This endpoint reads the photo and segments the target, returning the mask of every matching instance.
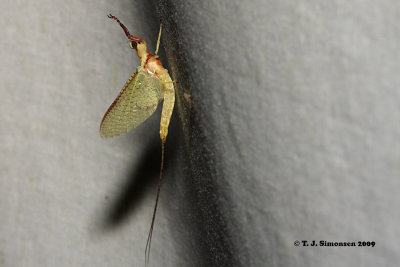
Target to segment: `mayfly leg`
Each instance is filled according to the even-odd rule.
[[[160,27],[159,31],[158,38],[156,46],[155,55],[158,55],[158,53],[160,41],[162,29],[162,23],[160,23]]]

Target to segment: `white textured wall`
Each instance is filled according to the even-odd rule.
[[[159,113],[129,134],[112,140],[100,140],[98,126],[103,114],[138,63],[118,25],[105,17],[109,13],[118,16],[132,32],[147,40],[153,51],[160,18],[164,24],[162,59],[178,82],[177,104],[167,143],[166,171],[153,240],[151,259],[153,266],[318,266],[395,266],[400,260],[399,251],[400,129],[400,30],[399,3],[395,1],[300,1],[159,1],[149,4],[142,1],[124,1],[120,2],[4,1],[0,3],[0,55],[2,62],[0,73],[0,239],[0,266],[143,266],[145,243],[153,206],[160,152],[158,135]],[[336,248],[294,247],[294,240],[361,241],[376,241],[375,247]],[[190,94],[190,104],[184,99]]]

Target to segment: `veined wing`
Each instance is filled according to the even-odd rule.
[[[118,96],[111,105],[103,117],[100,127],[100,136],[103,138],[109,138],[121,135],[136,127],[153,114],[156,109],[158,104],[163,98],[162,84],[160,79],[139,67],[128,80]]]

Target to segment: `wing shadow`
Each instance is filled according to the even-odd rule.
[[[147,142],[147,149],[145,149],[142,156],[140,156],[140,162],[136,164],[129,170],[125,184],[121,186],[121,190],[106,212],[104,217],[103,226],[107,229],[115,228],[122,224],[129,216],[130,214],[134,214],[136,210],[142,203],[145,195],[150,193],[155,195],[159,174],[161,155],[161,141],[158,134],[158,128],[151,135]],[[177,149],[174,143],[179,142],[177,130],[179,131],[177,123],[178,117],[177,110],[174,110],[169,129],[169,134],[166,141],[165,148],[165,158],[163,176],[163,183],[165,183],[167,179],[166,175],[173,162],[174,155],[176,154]]]

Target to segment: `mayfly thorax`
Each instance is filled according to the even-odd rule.
[[[150,229],[146,245],[145,254],[145,263],[148,264],[149,259],[152,235],[160,191],[164,159],[164,146],[168,132],[168,128],[174,105],[175,97],[174,83],[167,71],[163,66],[157,55],[161,36],[162,26],[161,24],[155,53],[151,54],[147,49],[145,40],[130,34],[127,28],[120,22],[118,18],[110,14],[108,17],[118,22],[124,31],[127,37],[130,41],[130,47],[136,50],[137,54],[140,59],[140,65],[127,81],[117,97],[106,112],[101,122],[100,129],[100,136],[103,138],[109,138],[121,135],[136,127],[152,115],[155,111],[159,102],[163,101],[162,113],[160,122],[161,154],[161,162],[159,182],[158,182],[156,199]]]

